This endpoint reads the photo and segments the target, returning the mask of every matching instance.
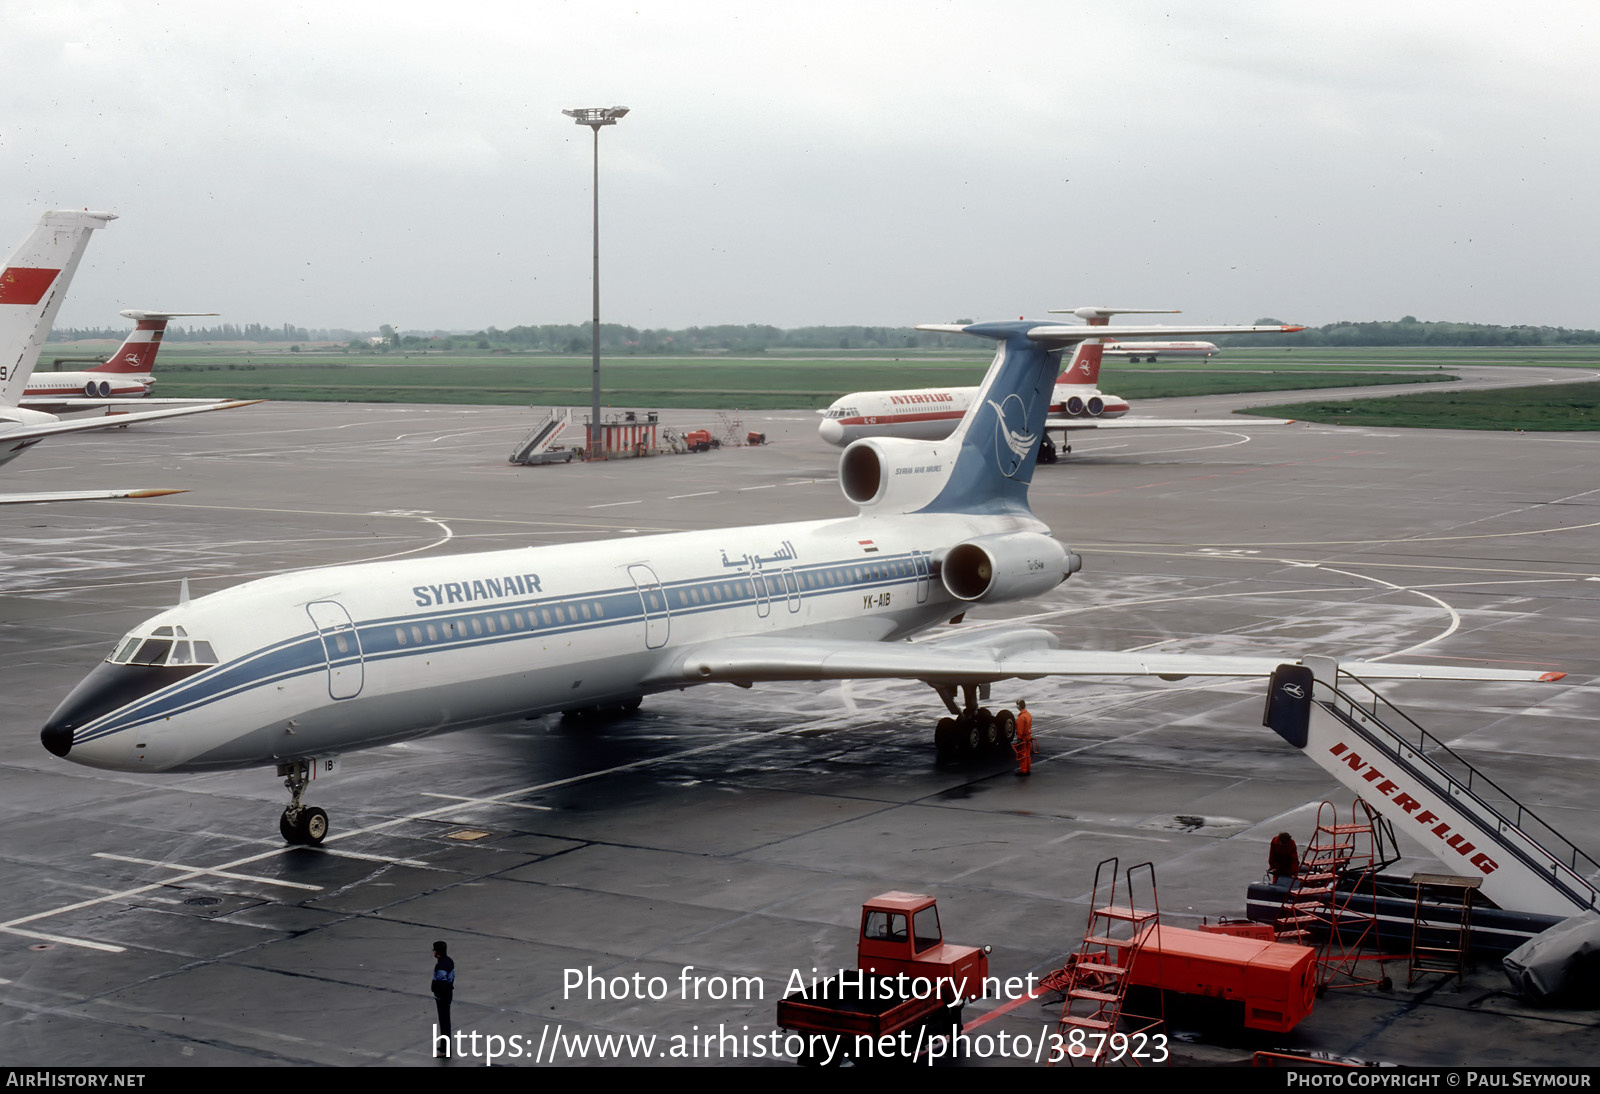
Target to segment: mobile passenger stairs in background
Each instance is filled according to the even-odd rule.
[[[1160,991],[1154,992],[1156,1015],[1135,1015],[1124,1010],[1133,963],[1144,939],[1159,931],[1159,909],[1153,864],[1148,862],[1129,867],[1124,880],[1124,904],[1117,904],[1119,862],[1116,857],[1100,861],[1096,870],[1090,910],[1082,942],[1065,967],[1046,976],[1040,986],[1045,991],[1061,991],[1063,1000],[1056,1031],[1062,1046],[1081,1046],[1078,1051],[1064,1051],[1061,1057],[1071,1064],[1086,1063],[1101,1067],[1111,1058],[1138,1065],[1140,1058],[1122,1049],[1130,1040],[1157,1032],[1164,1023]],[[1135,906],[1135,891],[1145,891],[1148,907]],[[1154,948],[1159,962],[1160,944]]]
[[[1366,922],[1376,922],[1387,943],[1409,944],[1421,912],[1415,885],[1374,876],[1386,864],[1380,837],[1385,830],[1407,832],[1455,873],[1473,879],[1481,901],[1470,910],[1474,944],[1504,952],[1563,918],[1600,907],[1600,864],[1411,718],[1328,658],[1306,657],[1301,665],[1281,665],[1270,682],[1264,723],[1311,758],[1364,801],[1350,823],[1368,825],[1378,836],[1365,837],[1373,850],[1340,863],[1341,843],[1359,841],[1361,833],[1340,831],[1346,825],[1319,812],[1318,830],[1305,854],[1310,872],[1297,879],[1293,902],[1347,908],[1352,921],[1338,933],[1346,940]],[[1278,920],[1284,891],[1251,886],[1250,918]],[[1318,891],[1326,873],[1338,874],[1332,886],[1338,897]],[[1383,892],[1370,895],[1356,890],[1369,879]]]
[[[570,408],[563,410],[552,410],[550,416],[517,444],[507,461],[514,464],[533,465],[557,462],[570,462],[574,456],[573,450],[562,447],[553,447],[555,441],[562,431],[571,424],[572,412]]]

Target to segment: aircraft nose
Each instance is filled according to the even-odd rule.
[[[59,757],[66,757],[73,744],[73,731],[72,726],[53,716],[41,730],[40,736],[41,742],[47,751]]]
[[[79,744],[75,760],[96,765],[102,748],[95,740],[76,741],[75,732],[107,714],[203,670],[204,666],[152,666],[103,662],[86,675],[50,716],[40,733],[41,744],[57,757],[65,757]],[[90,729],[89,738],[98,736],[97,730]]]
[[[837,419],[825,419],[819,425],[819,435],[823,441],[832,445],[838,445],[842,443],[845,429]]]

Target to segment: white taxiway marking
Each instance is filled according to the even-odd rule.
[[[12,927],[0,925],[0,932],[61,944],[77,946],[106,952],[117,953],[124,952],[124,948],[116,945],[95,942],[88,940],[18,929]]]
[[[475,797],[431,792],[424,792],[422,796],[452,800],[462,805],[491,805],[539,811],[551,811],[552,807],[548,806]]]
[[[92,857],[179,871],[199,875],[208,875],[259,884],[279,886],[314,891],[322,891],[322,886],[305,883],[288,881],[265,877],[183,864],[158,861],[109,853],[94,853]]]
[[[586,507],[590,509],[613,507],[629,505],[641,503],[642,499],[635,500],[597,504]]]
[[[710,496],[719,492],[717,491],[705,491],[701,492],[682,495],[671,496],[666,500],[676,500],[704,496]]]

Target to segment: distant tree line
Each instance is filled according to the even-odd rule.
[[[758,324],[693,327],[680,330],[652,329],[601,323],[601,349],[606,356],[637,355],[756,354],[770,350],[810,350],[892,351],[904,349],[969,348],[978,344],[968,336],[918,331],[910,327],[816,326],[787,329]],[[591,350],[590,324],[521,325],[503,331],[493,326],[481,331],[400,331],[387,323],[375,332],[297,327],[287,323],[280,326],[222,324],[212,327],[183,327],[172,323],[164,338],[169,341],[337,342],[350,352],[478,350],[495,352],[582,354]],[[1439,346],[1472,347],[1600,345],[1600,331],[1528,325],[1505,326],[1446,322],[1424,322],[1408,315],[1397,321],[1338,322],[1290,335],[1217,336],[1218,345],[1281,346]],[[59,328],[51,332],[51,341],[123,338],[126,328]],[[1279,325],[1278,318],[1260,318],[1256,325]]]

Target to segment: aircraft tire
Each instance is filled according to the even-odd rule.
[[[975,719],[979,734],[978,749],[987,752],[996,750],[998,743],[998,736],[995,713],[988,708],[981,708],[977,711]]]
[[[1016,735],[1016,723],[1014,714],[1009,710],[1003,709],[995,714],[995,724],[997,748],[1003,751],[1010,750],[1014,743]]]
[[[935,730],[936,762],[943,764],[951,763],[957,757],[959,750],[957,741],[958,727],[955,719],[946,717],[938,720]]]
[[[982,728],[977,717],[963,716],[958,722],[958,741],[960,753],[963,759],[970,759],[980,754],[983,748],[984,739]]]
[[[302,810],[298,818],[291,823],[288,808],[280,817],[280,832],[287,843],[299,846],[317,846],[322,843],[329,831],[329,821],[327,813],[322,808],[310,807]]]
[[[329,819],[327,814],[322,808],[312,807],[302,811],[298,826],[302,836],[301,843],[310,846],[319,846],[327,836],[329,829]]]

